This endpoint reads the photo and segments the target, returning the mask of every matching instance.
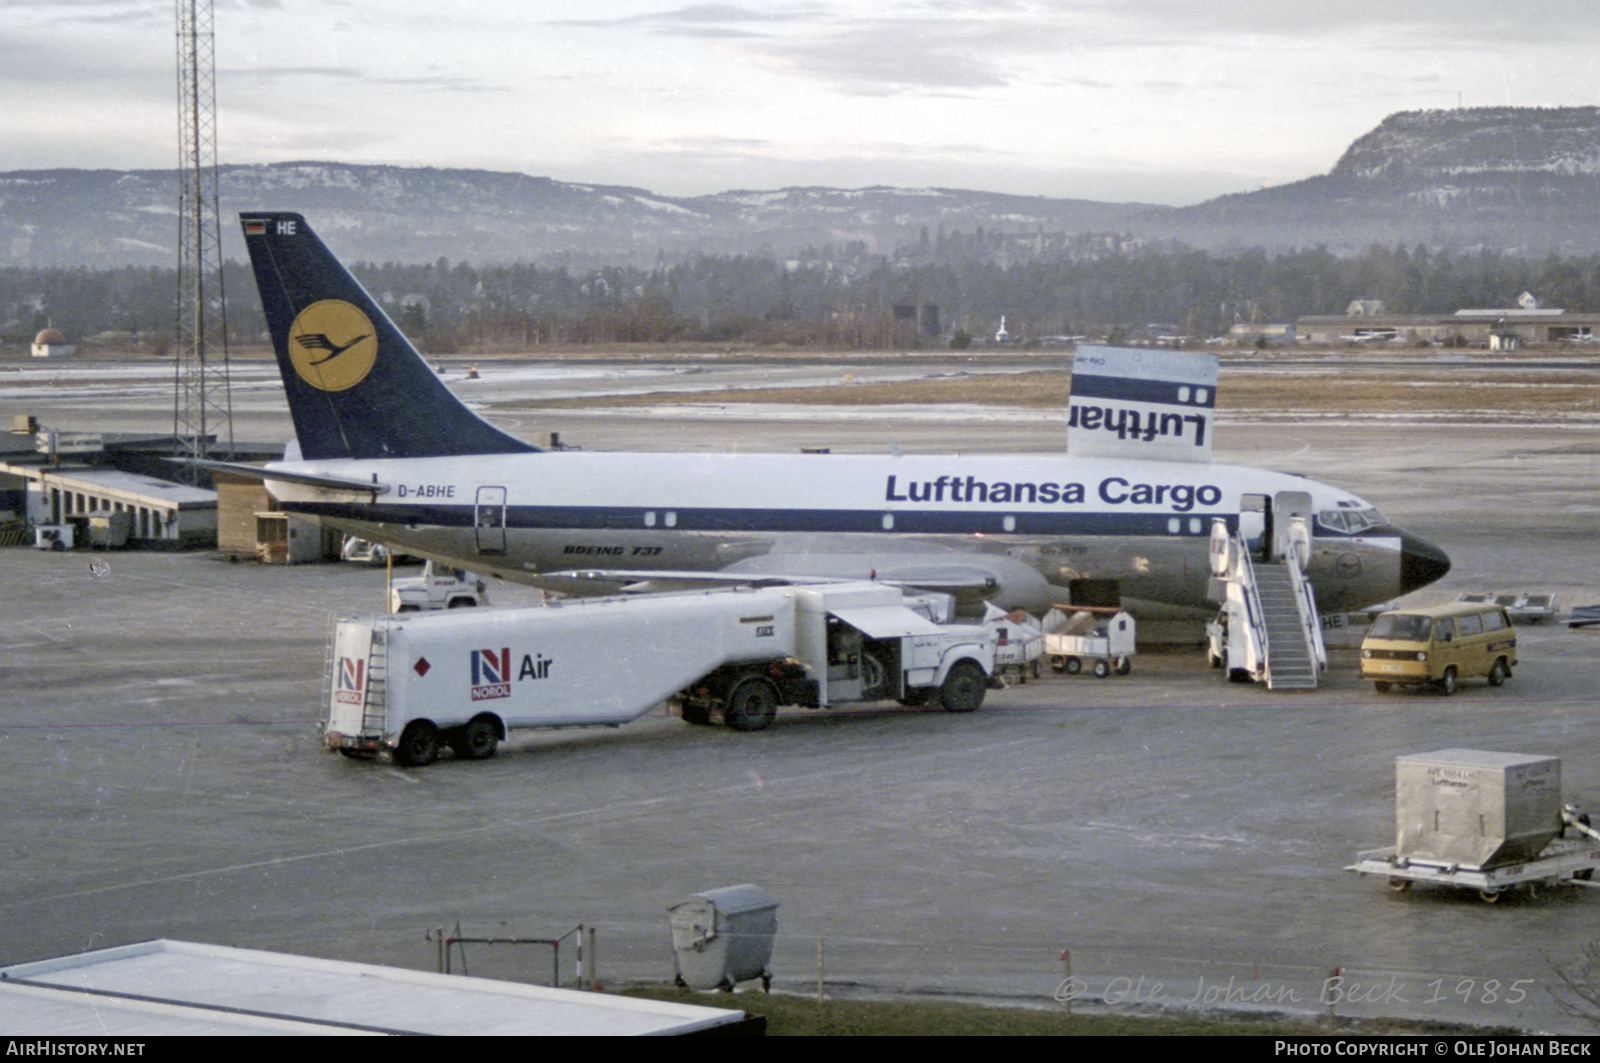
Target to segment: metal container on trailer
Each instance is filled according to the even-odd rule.
[[[1486,868],[1533,860],[1562,829],[1560,758],[1462,749],[1450,749],[1398,757],[1396,763],[1396,809],[1397,853],[1401,858],[1452,864],[1467,868]]]
[[[677,981],[695,989],[731,988],[739,982],[760,978],[764,988],[770,988],[771,973],[769,967],[775,933],[778,902],[768,891],[756,885],[746,884],[714,889],[691,895],[669,908]]]
[[[132,514],[125,511],[100,511],[89,514],[88,520],[89,543],[91,547],[104,548],[121,548],[126,546],[132,530]]]

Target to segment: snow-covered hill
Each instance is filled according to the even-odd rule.
[[[824,247],[852,244],[887,253],[903,248],[914,261],[937,255],[942,235],[959,232],[1016,235],[1011,246],[1025,256],[1028,236],[1040,247],[1065,245],[1046,237],[1115,233],[1135,241],[1169,239],[1208,249],[1312,247],[1357,251],[1371,243],[1464,248],[1483,246],[1527,253],[1600,251],[1600,108],[1492,108],[1398,113],[1354,142],[1327,175],[1179,209],[936,188],[799,188],[733,191],[692,198],[661,197],[644,189],[570,183],[516,173],[358,165],[327,162],[224,167],[219,175],[227,255],[243,257],[232,216],[243,209],[300,211],[349,260],[498,263],[651,265],[703,254],[763,253],[782,258],[816,257]],[[174,172],[57,170],[0,173],[0,266],[170,266],[175,262],[177,179]]]

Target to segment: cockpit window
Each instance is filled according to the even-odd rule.
[[[1318,513],[1316,519],[1319,526],[1331,531],[1347,534],[1358,534],[1383,524],[1384,520],[1376,509],[1347,509],[1325,510]]]
[[[1375,620],[1368,634],[1369,638],[1416,642],[1425,642],[1429,640],[1432,622],[1429,617],[1407,614],[1383,614]]]

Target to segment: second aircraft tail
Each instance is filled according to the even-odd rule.
[[[310,460],[333,458],[405,458],[526,452],[538,449],[497,429],[471,411],[447,389],[417,351],[297,213],[252,212],[240,215],[246,242],[303,458]]]

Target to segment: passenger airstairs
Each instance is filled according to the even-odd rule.
[[[1327,659],[1314,594],[1302,572],[1309,560],[1309,535],[1304,516],[1294,516],[1270,558],[1254,557],[1242,537],[1229,531],[1221,518],[1214,520],[1210,547],[1213,579],[1213,598],[1224,603],[1217,619],[1208,629],[1212,664],[1226,669],[1230,680],[1264,682],[1270,690],[1314,690]]]

